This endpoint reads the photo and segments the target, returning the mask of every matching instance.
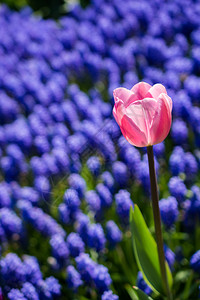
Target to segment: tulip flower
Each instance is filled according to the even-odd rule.
[[[171,114],[172,108],[172,100],[167,94],[165,87],[159,83],[152,86],[149,83],[141,82],[133,86],[131,90],[124,88],[116,88],[113,93],[115,102],[113,110],[114,116],[124,136],[128,142],[137,147],[147,147],[147,151],[149,164],[149,171],[151,187],[152,206],[153,210],[154,221],[158,255],[160,268],[160,272],[162,280],[162,284],[168,300],[173,300],[169,284],[169,279],[167,274],[161,225],[161,219],[159,207],[159,198],[153,151],[153,145],[160,143],[165,139],[169,132],[171,125],[172,118]]]
[[[139,147],[151,146],[162,142],[168,134],[171,126],[171,122],[172,100],[167,94],[165,87],[159,83],[152,86],[149,83],[141,82],[133,86],[131,90],[124,88],[117,88],[113,92],[115,103],[113,110],[113,114],[125,138],[133,145]]]

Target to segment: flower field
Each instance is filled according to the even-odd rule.
[[[128,143],[122,134],[112,112],[114,103],[113,90],[119,87],[130,89],[141,80],[153,85],[159,83],[164,85],[173,102],[171,131],[165,141],[154,146],[155,163],[158,182],[165,255],[173,276],[173,300],[196,300],[200,298],[200,17],[200,2],[193,0],[128,0],[124,3],[119,0],[93,0],[85,9],[76,4],[60,20],[45,19],[35,14],[27,7],[18,12],[10,10],[6,5],[0,5],[0,290],[0,300],[57,300],[138,300],[131,286],[137,286],[153,299],[161,300],[166,298],[156,293],[145,281],[137,266],[133,248],[129,219],[130,206],[134,209],[135,203],[139,207],[150,230],[154,236],[154,227],[150,196],[150,185],[147,152],[145,147],[137,148]]]

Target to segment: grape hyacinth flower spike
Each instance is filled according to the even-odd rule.
[[[120,128],[122,133],[128,142],[133,145],[139,147],[147,147],[147,151],[149,164],[149,171],[151,186],[151,192],[155,229],[158,256],[163,289],[164,289],[168,300],[172,299],[171,293],[168,280],[166,266],[161,226],[161,219],[159,207],[159,200],[157,182],[155,168],[154,164],[153,145],[160,143],[167,137],[171,126],[172,118],[172,100],[167,94],[167,92],[164,86],[160,84],[156,84],[152,86],[149,83],[141,82],[133,86],[131,90],[121,87],[114,90],[113,92],[115,103],[113,110],[113,114]]]

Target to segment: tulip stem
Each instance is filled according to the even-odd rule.
[[[165,260],[164,247],[162,234],[161,223],[161,219],[159,207],[159,199],[157,183],[155,168],[154,161],[153,146],[148,146],[147,149],[148,158],[151,188],[151,194],[153,211],[154,221],[155,231],[159,261],[161,274],[163,285],[164,290],[166,291],[167,297],[168,300],[172,300],[173,299],[170,290],[167,277]]]

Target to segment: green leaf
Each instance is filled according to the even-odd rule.
[[[134,286],[133,289],[134,293],[137,295],[138,299],[139,300],[152,300],[152,298],[144,293],[144,292],[137,287]]]
[[[138,297],[133,290],[133,289],[129,284],[128,286],[127,284],[126,289],[131,299],[132,300],[138,300]]]
[[[188,278],[192,275],[193,271],[191,270],[184,270],[182,271],[178,271],[180,272],[176,273],[176,275],[174,279],[175,284],[177,282],[184,282],[188,281]]]
[[[154,300],[149,296],[147,295],[141,290],[137,287],[134,286],[133,289],[131,286],[127,286],[126,289],[129,294],[129,296],[130,296],[132,300]]]
[[[156,292],[162,294],[166,294],[163,287],[161,278],[159,262],[156,243],[148,228],[142,215],[137,205],[135,205],[133,210],[132,206],[130,212],[130,221],[134,250],[136,259],[138,266],[142,273],[145,280],[150,287]],[[173,282],[171,273],[168,265],[166,261],[167,276],[170,289]]]

